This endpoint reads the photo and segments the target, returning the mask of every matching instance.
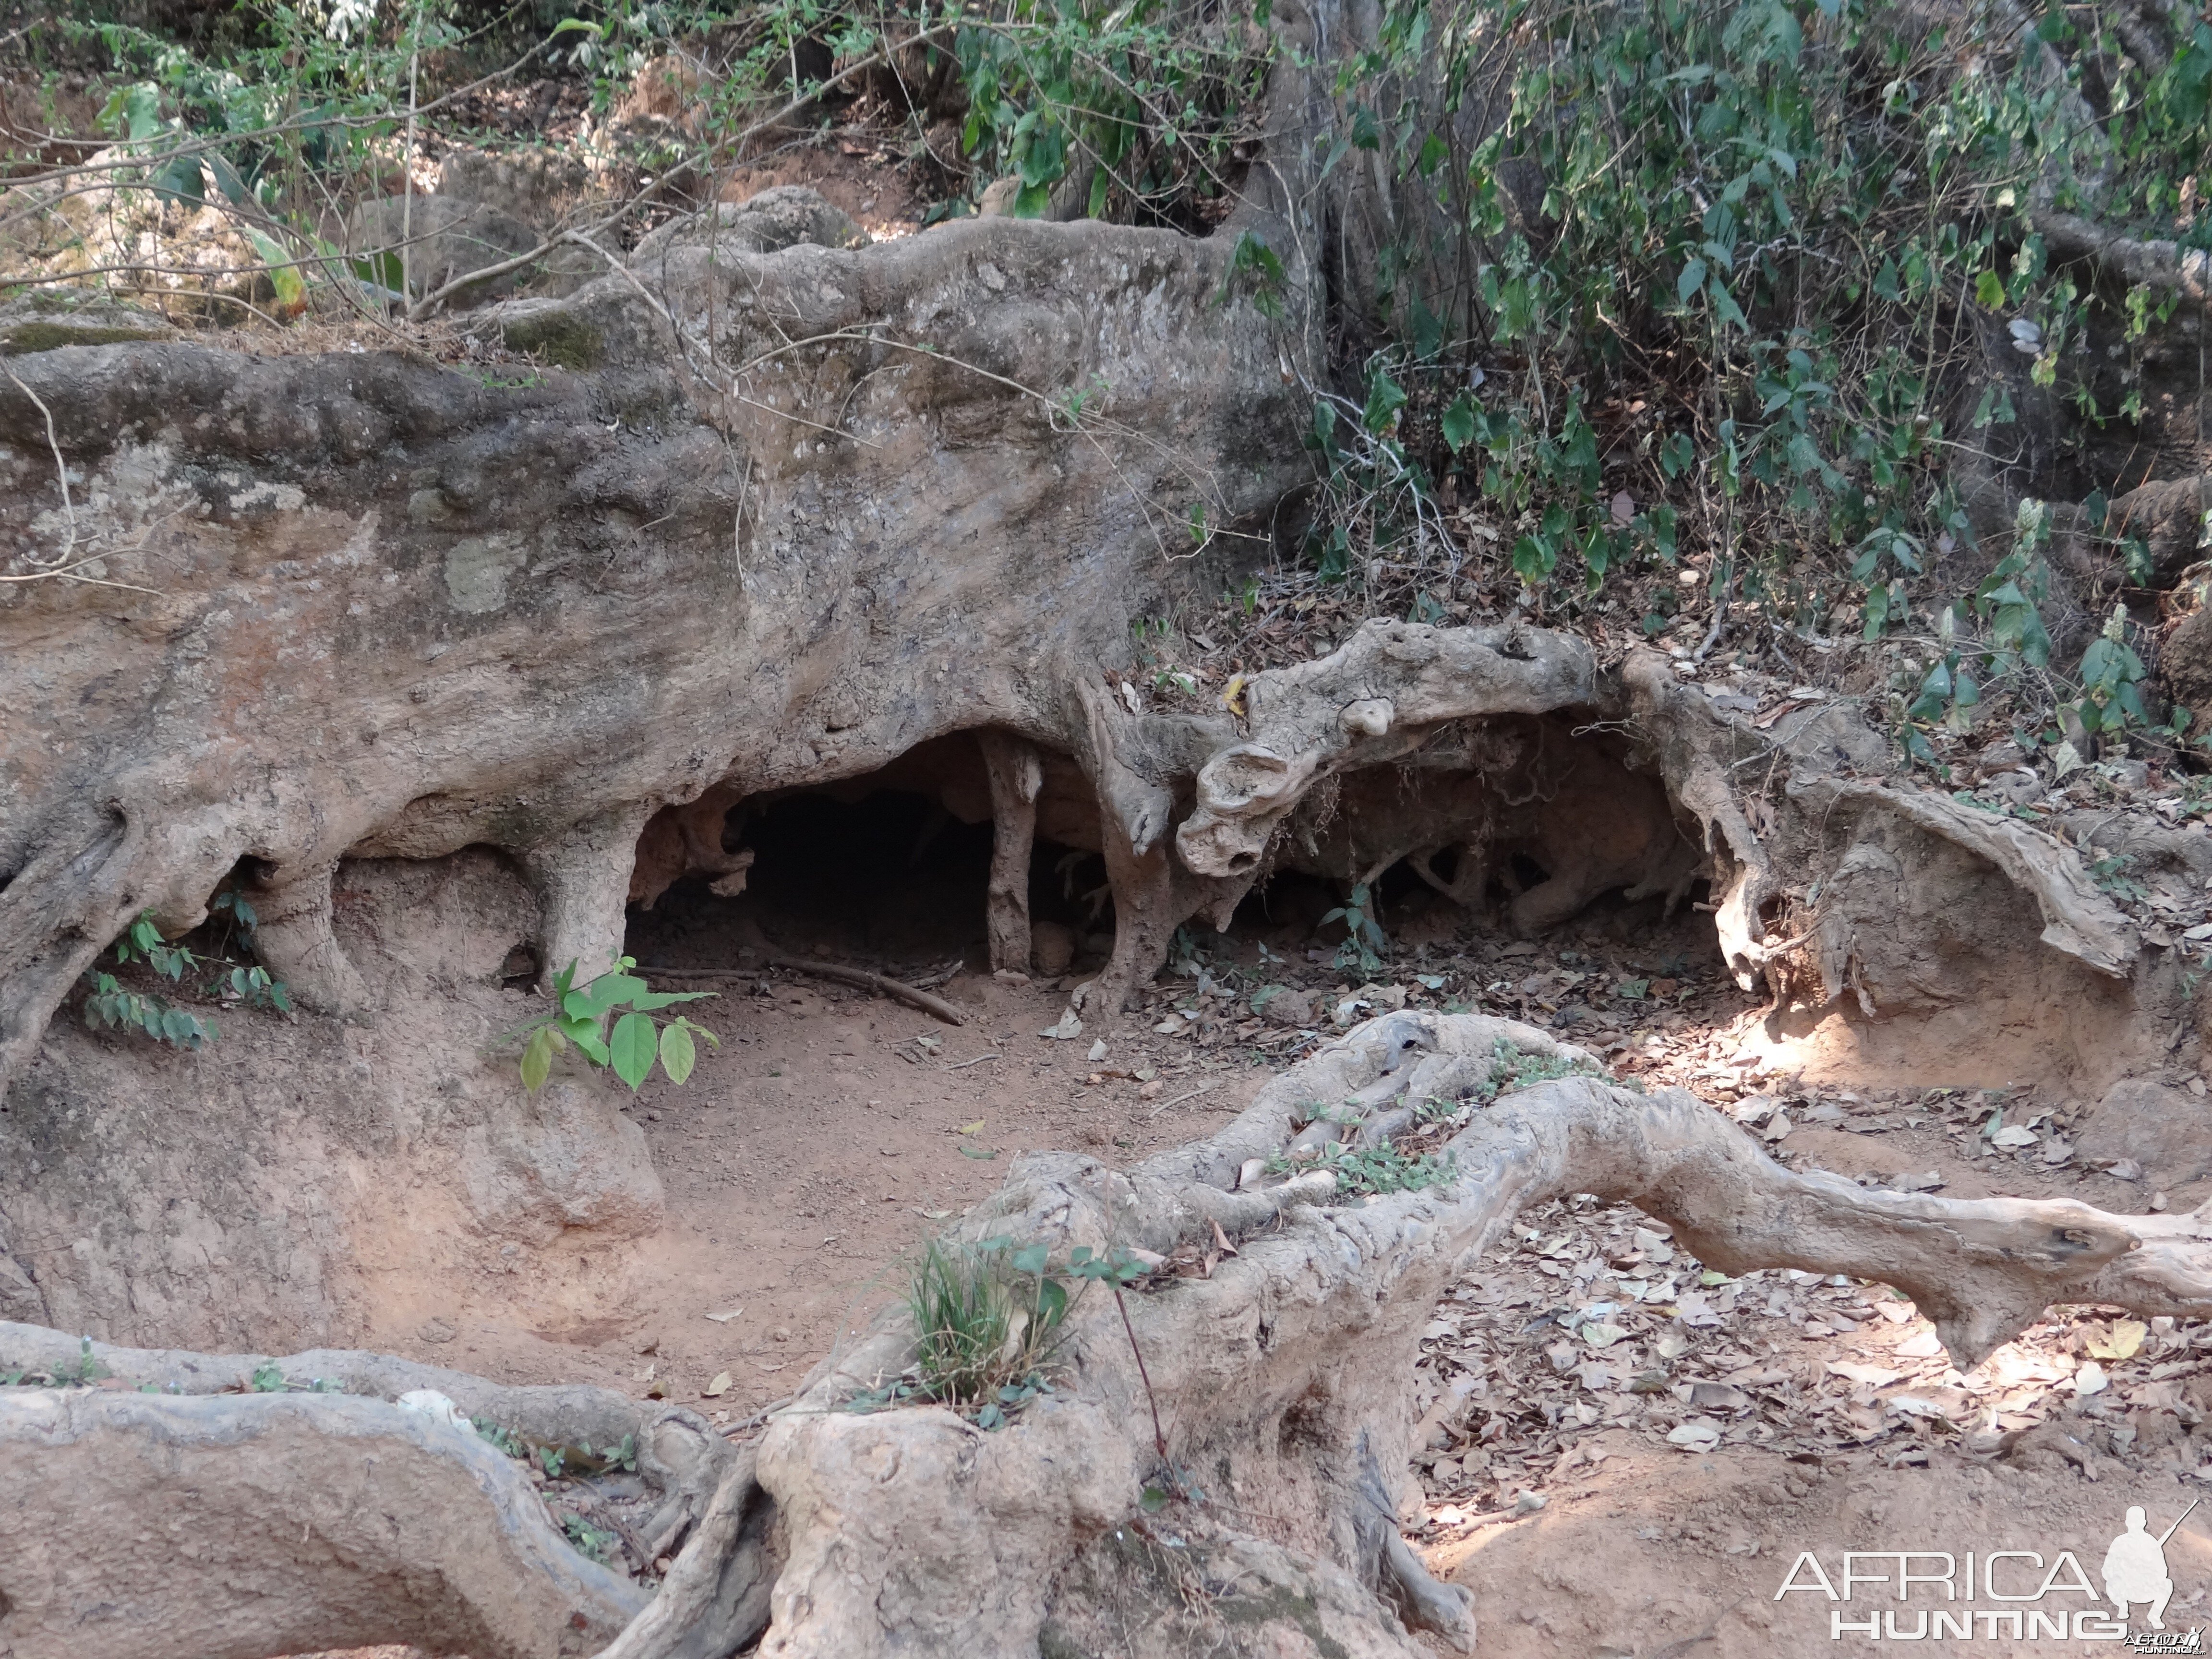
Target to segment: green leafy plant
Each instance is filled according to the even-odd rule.
[[[516,1431],[485,1418],[474,1418],[471,1420],[477,1434],[507,1455],[520,1460],[526,1460],[529,1455],[528,1445]]]
[[[107,1368],[94,1356],[91,1338],[82,1337],[78,1358],[40,1374],[22,1366],[0,1376],[0,1386],[88,1387],[108,1375]]]
[[[916,1328],[918,1395],[969,1414],[985,1429],[1000,1425],[1009,1410],[1049,1387],[1041,1370],[1069,1302],[1066,1287],[1046,1271],[1048,1251],[1040,1244],[1010,1249],[1006,1240],[965,1249],[932,1240],[924,1249],[909,1284],[908,1304]]]
[[[176,1007],[160,996],[125,988],[111,974],[95,973],[92,989],[84,1004],[87,1024],[95,1028],[116,1028],[141,1030],[149,1037],[183,1049],[196,1050],[215,1041],[219,1034],[213,1018]]]
[[[1954,734],[1972,730],[1974,708],[1980,701],[1980,693],[1970,667],[1961,663],[1960,652],[1951,651],[1930,668],[1921,683],[1917,696],[1907,709],[1904,742],[1914,758],[1933,760],[1934,753],[1924,733],[1933,727]]]
[[[2122,731],[2130,726],[2149,726],[2150,719],[2141,693],[2147,669],[2127,641],[2129,622],[2124,605],[2117,605],[2102,630],[2084,652],[2079,669],[2081,688],[2080,698],[2062,707],[2064,713],[2070,713],[2090,736]]]
[[[95,971],[84,1009],[87,1024],[95,1029],[113,1028],[140,1030],[151,1038],[180,1048],[196,1050],[216,1040],[219,1032],[212,1018],[176,1006],[163,997],[125,988],[112,973]],[[188,949],[164,942],[149,912],[142,912],[112,948],[118,965],[143,963],[165,979],[179,982],[185,972],[200,966],[199,959]]]
[[[1408,202],[1346,302],[1370,325],[1348,386],[1317,386],[1307,444],[1320,487],[1300,568],[1270,579],[1259,606],[1279,619],[1288,604],[1426,621],[1517,586],[1537,611],[1612,606],[1613,585],[1631,578],[1644,630],[1711,650],[1734,603],[1796,633],[1936,642],[1895,708],[1907,750],[1923,762],[2008,700],[2044,715],[2073,699],[2091,736],[2144,724],[2131,634],[2092,647],[2075,690],[2054,672],[2045,618],[2052,515],[2038,501],[1986,559],[1953,479],[1960,449],[1999,448],[2023,411],[1978,342],[1995,329],[2071,414],[2066,463],[2117,492],[2117,447],[2094,434],[2142,418],[2147,356],[2175,297],[2144,284],[2084,286],[2075,252],[2052,246],[2042,215],[2054,204],[2133,236],[2212,248],[2212,217],[2197,200],[2207,147],[2212,26],[2188,13],[2160,22],[2148,58],[2109,10],[2047,9],[2028,38],[1995,10],[1927,15],[1891,0],[1674,0],[1649,7],[1597,0],[1386,0],[1369,50],[1341,58],[1323,162],[1370,169]],[[2067,532],[2142,584],[2148,553],[2092,492]],[[1471,143],[1464,100],[1476,85],[1508,105],[1503,119]]]
[[[252,1391],[258,1393],[285,1392],[289,1385],[280,1368],[272,1361],[265,1361],[254,1370],[250,1379]]]
[[[1419,1190],[1448,1182],[1457,1176],[1456,1160],[1450,1153],[1428,1153],[1409,1156],[1389,1143],[1359,1148],[1340,1142],[1331,1146],[1319,1158],[1296,1162],[1285,1156],[1271,1160],[1268,1168],[1271,1173],[1284,1174],[1323,1169],[1335,1175],[1339,1196],[1347,1197]]]
[[[567,1513],[560,1518],[563,1534],[571,1546],[588,1559],[602,1565],[610,1565],[620,1540],[617,1534],[592,1527],[583,1516]]]
[[[2130,902],[2140,902],[2148,896],[2148,889],[2142,882],[2127,873],[2135,861],[2130,854],[2118,854],[2090,860],[2087,867],[2091,878],[2103,891]]]
[[[1492,1096],[1506,1094],[1541,1083],[1572,1076],[1605,1077],[1603,1067],[1587,1059],[1562,1054],[1547,1055],[1522,1051],[1509,1040],[1501,1038],[1494,1044],[1492,1072],[1485,1090]]]
[[[1370,975],[1382,968],[1389,941],[1375,916],[1374,900],[1369,884],[1355,884],[1343,905],[1325,911],[1317,926],[1341,921],[1346,930],[1346,937],[1337,951],[1334,965]]]
[[[92,1340],[87,1336],[81,1338],[79,1356],[71,1366],[58,1369],[54,1376],[55,1383],[64,1386],[89,1386],[108,1375],[108,1369],[94,1354]]]
[[[623,957],[613,969],[578,988],[573,983],[577,965],[574,961],[556,974],[554,985],[555,1009],[511,1034],[525,1037],[520,1071],[526,1089],[533,1092],[545,1083],[554,1058],[572,1047],[592,1065],[610,1069],[635,1092],[657,1064],[672,1083],[685,1082],[696,1063],[696,1038],[720,1046],[716,1035],[683,1015],[663,1022],[653,1018],[660,1009],[712,996],[714,993],[660,993],[627,970],[635,966],[634,958]]]
[[[1050,207],[1056,190],[1076,187],[1087,216],[1186,226],[1199,222],[1203,204],[1230,194],[1226,173],[1235,146],[1248,136],[1272,50],[1265,0],[1247,15],[1232,9],[1193,13],[1160,0],[1126,0],[1113,5],[1080,0],[1046,7],[1032,0],[989,0],[961,12],[951,49],[967,95],[961,146],[983,179],[1009,173],[1019,181],[1009,210],[1017,217],[1038,217]],[[1255,254],[1244,269],[1265,270]]]
[[[190,950],[165,943],[148,911],[142,911],[113,947],[118,962],[125,964],[143,961],[149,964],[157,974],[173,981],[180,981],[185,971],[198,967],[199,960]]]
[[[628,1433],[614,1446],[595,1449],[589,1443],[532,1443],[516,1430],[486,1418],[471,1418],[471,1425],[478,1436],[510,1457],[536,1465],[550,1480],[573,1474],[592,1475],[617,1471],[635,1473],[638,1467],[635,1435]]]
[[[202,993],[247,1006],[289,1014],[294,1008],[286,987],[259,965],[234,963],[227,956],[205,959],[183,945],[164,940],[149,912],[142,911],[112,948],[118,966],[143,965],[162,978],[181,985],[187,974],[214,968],[214,976],[201,988]],[[126,987],[113,973],[94,969],[83,1011],[91,1027],[139,1030],[155,1040],[194,1051],[216,1040],[219,1031],[212,1016],[176,1005],[161,995]],[[210,913],[228,919],[236,932],[250,936],[258,920],[248,902],[234,892],[224,892],[213,902]],[[224,949],[233,935],[226,933]]]

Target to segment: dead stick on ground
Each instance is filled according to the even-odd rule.
[[[952,1025],[964,1025],[968,1019],[954,1005],[902,981],[867,970],[805,959],[775,957],[763,959],[766,967],[833,980],[875,991],[921,1010]],[[679,979],[754,976],[743,969],[694,969],[641,965],[635,969],[639,974]]]
[[[1166,1110],[1209,1092],[1215,1085],[1209,1082],[1164,1103],[1147,1115],[1155,1118]]]
[[[763,1423],[773,1413],[793,1403],[799,1397],[794,1394],[786,1395],[757,1410],[745,1418],[720,1428],[719,1432],[726,1438],[733,1438]]]

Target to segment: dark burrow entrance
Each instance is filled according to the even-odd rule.
[[[740,894],[723,897],[707,877],[680,878],[649,908],[630,907],[628,950],[641,960],[685,966],[734,965],[741,951],[837,961],[923,982],[963,969],[989,971],[985,905],[994,837],[988,788],[974,738],[963,734],[921,744],[884,769],[823,787],[749,799],[727,813],[722,845],[754,854]],[[1096,969],[1111,951],[1113,916],[1102,857],[1039,835],[1030,866],[1030,915],[1043,954],[1061,970]]]
[[[1195,953],[1263,969],[1271,958],[1369,979],[1431,952],[1528,939],[1647,955],[1654,964],[1719,965],[1696,828],[1678,816],[1657,780],[1634,769],[1619,740],[1584,734],[1562,716],[1491,720],[1446,733],[1407,761],[1347,775],[1308,797],[1274,846],[1268,876],[1238,907],[1227,936],[1197,918],[1178,937],[1175,957],[1188,969]],[[733,884],[694,873],[629,912],[629,951],[644,963],[703,967],[743,966],[746,953],[829,959],[925,981],[989,968],[985,906],[993,842],[989,796],[976,739],[963,733],[923,744],[879,771],[826,786],[740,801],[720,823],[722,849],[753,859],[734,896],[714,890]],[[1034,975],[1082,978],[1103,965],[1113,946],[1114,913],[1102,856],[1081,844],[1097,839],[1087,784],[1066,757],[1048,756],[1029,883]]]

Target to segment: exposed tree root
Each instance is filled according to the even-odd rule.
[[[242,1659],[378,1643],[408,1643],[491,1659],[540,1659],[595,1652],[648,1607],[638,1587],[573,1551],[554,1528],[522,1468],[467,1429],[379,1400],[294,1394],[173,1398],[132,1393],[17,1389],[0,1395],[0,1461],[9,1471],[0,1502],[0,1650],[21,1659],[171,1659],[183,1650],[214,1659]]]
[[[952,1004],[926,991],[893,977],[843,965],[791,957],[772,957],[763,959],[766,967],[833,981],[872,991],[927,1012],[952,1025],[966,1024],[968,1017]],[[635,970],[641,975],[677,981],[724,980],[745,974],[739,969],[702,969],[642,964]]]
[[[1275,1653],[1288,1641],[1363,1655],[1413,1655],[1404,1629],[1430,1629],[1466,1650],[1475,1633],[1464,1592],[1433,1582],[1397,1534],[1397,1494],[1407,1466],[1412,1363],[1434,1304],[1525,1206],[1579,1192],[1632,1203],[1666,1223],[1696,1256],[1729,1272],[1779,1266],[1886,1280],[1929,1313],[1957,1365],[1970,1368],[2055,1301],[2097,1302],[2192,1318],[2212,1314],[2212,1220],[2112,1215],[2075,1202],[1939,1198],[1863,1189],[1840,1176],[1787,1172],[1732,1123],[1680,1091],[1643,1096],[1596,1076],[1587,1056],[1534,1028],[1483,1017],[1399,1014],[1369,1022],[1273,1081],[1222,1132],[1120,1173],[1076,1154],[1032,1155],[953,1237],[1166,1252],[1218,1226],[1238,1247],[1206,1279],[1166,1279],[1127,1297],[1144,1375],[1109,1292],[1079,1295],[1053,1363],[1059,1387],[989,1434],[939,1407],[853,1410],[854,1397],[909,1365],[914,1334],[896,1310],[772,1418],[752,1467],[705,1447],[684,1481],[699,1521],[659,1599],[611,1651],[629,1659],[707,1653],[769,1609],[763,1654],[860,1659],[893,1653],[981,1659],[1076,1650],[1103,1631],[1139,1631],[1133,1653]],[[358,1572],[395,1607],[325,1595],[289,1523],[241,1528],[225,1541],[234,1568],[273,1587],[260,1603],[319,1607],[317,1642],[410,1638],[506,1653],[483,1607],[543,1603],[557,1577],[518,1547],[478,1567],[466,1598]],[[314,1395],[182,1401],[17,1390],[4,1405],[11,1434],[64,1419],[137,1434],[135,1413],[206,1411],[222,1419],[231,1480],[279,1516],[326,1524],[276,1436],[237,1436],[226,1413],[269,1413],[307,1439],[351,1437],[402,1415],[370,1401]],[[6,1635],[27,1655],[25,1610],[116,1593],[141,1559],[8,1553]],[[366,1355],[302,1355],[282,1364],[381,1391],[419,1379],[517,1415],[537,1396],[598,1396],[598,1390],[513,1390]],[[1423,1132],[1443,1161],[1428,1186],[1364,1199],[1341,1192],[1331,1149]],[[206,1388],[233,1381],[244,1361],[95,1350],[118,1374]],[[70,1481],[42,1481],[7,1511],[23,1536],[65,1535]],[[11,1363],[68,1364],[76,1346],[58,1334],[0,1327]],[[410,1440],[472,1469],[489,1449],[422,1430]],[[558,1610],[604,1633],[605,1613],[581,1575]],[[1492,1098],[1490,1092],[1532,1056],[1560,1076]],[[1167,1464],[1153,1447],[1151,1401],[1167,1425]],[[586,1413],[641,1409],[608,1395]]]
[[[2212,256],[2201,249],[2185,249],[2171,240],[2139,240],[2119,234],[2076,214],[2044,208],[2032,214],[2033,222],[2044,236],[2055,259],[2089,259],[2106,264],[2130,283],[2147,284],[2177,295],[2201,306],[2212,294]]]
[[[1036,837],[1036,802],[1044,781],[1041,760],[1033,746],[1000,732],[984,732],[979,737],[990,791],[994,840],[986,902],[991,965],[994,970],[1026,973],[1031,966],[1028,889],[1031,852]]]
[[[701,1515],[737,1453],[699,1417],[688,1410],[586,1385],[519,1386],[501,1384],[466,1373],[361,1350],[313,1350],[281,1357],[247,1354],[208,1355],[174,1350],[141,1350],[91,1342],[40,1327],[0,1322],[0,1374],[81,1377],[88,1356],[95,1376],[171,1397],[225,1395],[254,1387],[257,1375],[296,1387],[319,1385],[341,1394],[392,1400],[416,1390],[432,1390],[451,1399],[464,1415],[493,1423],[535,1443],[613,1445],[630,1436],[635,1442],[640,1470],[665,1499],[646,1530],[647,1546],[656,1555],[671,1547]]]
[[[762,1633],[769,1620],[769,1595],[778,1563],[770,1536],[775,1509],[753,1477],[752,1456],[748,1450],[734,1459],[680,1555],[672,1564],[653,1600],[600,1655],[599,1659],[723,1659]]]
[[[713,787],[692,801],[661,809],[647,822],[637,844],[627,902],[649,909],[673,882],[690,874],[710,877],[710,890],[721,896],[733,897],[743,892],[755,855],[749,848],[730,853],[723,845],[727,818],[744,799],[742,789],[726,781]]]

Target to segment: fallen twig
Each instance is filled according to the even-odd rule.
[[[990,1052],[965,1061],[948,1065],[944,1068],[949,1072],[963,1070],[988,1060],[998,1060],[1004,1056],[996,1052]]]
[[[954,1005],[902,981],[868,970],[806,959],[778,957],[765,958],[763,966],[831,980],[875,991],[919,1009],[953,1025],[965,1025],[968,1018]],[[747,969],[680,968],[645,964],[635,970],[642,975],[658,975],[665,978],[757,977]]]
[[[1168,1109],[1188,1102],[1210,1091],[1215,1085],[1210,1081],[1155,1108],[1147,1116],[1156,1117]]]
[[[799,1397],[795,1393],[780,1398],[760,1408],[744,1419],[721,1427],[718,1431],[726,1438],[733,1438],[765,1421],[769,1416],[791,1404]]]

